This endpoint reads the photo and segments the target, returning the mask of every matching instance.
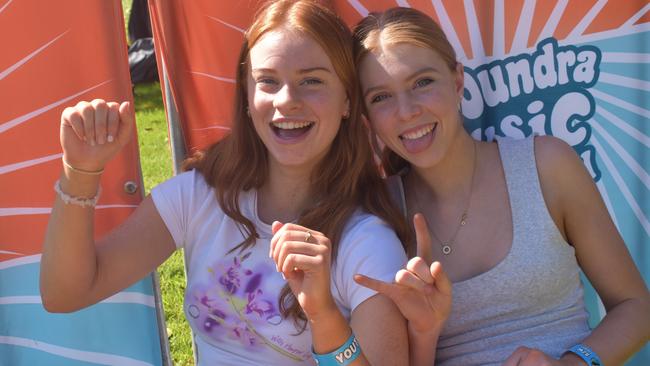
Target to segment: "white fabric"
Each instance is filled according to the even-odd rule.
[[[241,252],[227,252],[245,239],[234,220],[224,214],[218,204],[214,191],[197,172],[191,171],[179,175],[154,188],[151,195],[157,209],[179,248],[184,248],[187,265],[187,284],[184,309],[195,336],[199,365],[314,365],[311,355],[311,335],[309,329],[298,336],[292,319],[281,319],[278,308],[279,293],[285,283],[268,254],[271,232],[270,224],[261,222],[257,215],[255,191],[242,192],[239,199],[241,212],[254,223],[260,237],[253,247]],[[406,257],[394,232],[376,216],[357,212],[346,226],[341,239],[337,260],[332,268],[331,288],[333,296],[343,315],[349,319],[352,310],[376,293],[355,283],[352,275],[359,273],[387,281],[392,281],[396,272],[406,263]]]

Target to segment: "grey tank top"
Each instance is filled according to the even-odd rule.
[[[583,290],[579,275],[580,271],[573,249],[563,238],[551,217],[545,204],[538,177],[534,152],[534,137],[521,140],[504,139],[497,141],[506,179],[512,214],[513,233],[511,249],[503,260],[490,270],[474,277],[453,284],[452,312],[439,339],[436,360],[436,366],[463,365],[500,365],[519,345],[539,349],[552,356],[557,358],[568,349],[581,341],[589,334],[588,317],[583,300]]]

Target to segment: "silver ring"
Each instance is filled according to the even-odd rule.
[[[306,231],[306,233],[305,242],[310,243],[310,239],[312,238],[312,235],[310,231]]]

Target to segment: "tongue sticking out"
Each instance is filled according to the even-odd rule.
[[[408,152],[414,154],[423,151],[428,148],[432,141],[434,137],[435,131],[435,127],[433,130],[418,138],[413,139],[409,139],[401,136],[402,143],[407,151]]]

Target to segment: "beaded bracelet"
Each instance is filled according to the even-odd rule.
[[[353,332],[345,343],[335,351],[325,354],[318,354],[314,352],[312,347],[312,355],[318,366],[346,366],[353,362],[361,353],[361,350],[358,341]]]
[[[96,171],[90,171],[76,168],[71,165],[62,157],[62,161],[64,165],[72,171],[80,174],[91,175],[101,175],[104,171],[104,169],[103,169]]]
[[[54,189],[57,194],[65,204],[71,204],[83,207],[95,207],[99,198],[101,191],[101,187],[98,187],[97,193],[94,197],[88,198],[84,198],[72,196],[67,194],[62,191],[61,187],[60,180],[57,180],[54,185]]]

